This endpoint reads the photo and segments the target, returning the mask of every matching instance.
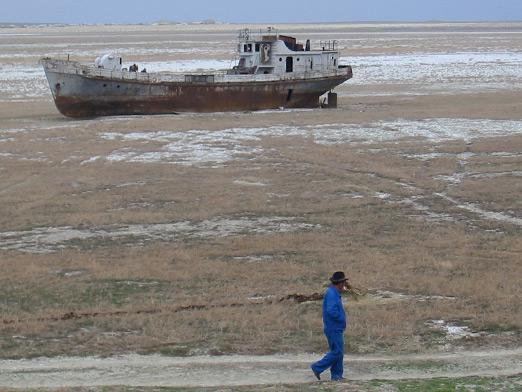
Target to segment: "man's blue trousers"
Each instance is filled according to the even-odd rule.
[[[343,375],[344,340],[343,335],[344,331],[334,330],[336,331],[324,330],[325,335],[327,339],[330,351],[320,360],[311,365],[312,370],[317,373],[321,373],[329,368],[331,373],[331,379],[334,380],[342,379]]]

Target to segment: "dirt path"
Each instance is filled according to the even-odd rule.
[[[179,358],[155,355],[143,356],[133,354],[108,358],[80,357],[68,358],[42,358],[27,360],[0,360],[0,387],[33,388],[38,387],[42,388],[115,385],[142,386],[200,387],[254,385],[284,383],[307,383],[316,380],[307,366],[314,360],[318,359],[318,355],[301,354],[297,355],[193,357]],[[374,379],[389,380],[447,377],[451,378],[471,376],[508,376],[522,373],[522,347],[511,350],[465,351],[451,353],[387,356],[349,355],[345,363],[347,380],[370,380]]]

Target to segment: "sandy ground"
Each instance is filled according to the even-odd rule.
[[[100,52],[116,51],[150,69],[161,68],[175,70],[226,65],[233,57],[235,29],[243,26],[108,26],[56,27],[1,30],[0,35],[0,199],[24,210],[20,213],[7,208],[0,219],[0,257],[8,258],[16,252],[34,254],[56,254],[85,241],[118,237],[140,238],[145,243],[191,238],[219,238],[245,231],[288,232],[314,228],[299,217],[243,217],[197,220],[197,207],[193,221],[176,221],[165,225],[163,216],[105,221],[120,207],[116,201],[97,215],[66,218],[43,213],[47,208],[34,193],[42,192],[52,202],[61,194],[52,187],[67,186],[67,202],[74,202],[88,193],[110,191],[110,187],[145,187],[148,183],[124,180],[127,166],[147,173],[147,164],[169,164],[182,174],[185,168],[215,170],[236,164],[240,168],[231,185],[253,190],[271,186],[252,166],[274,162],[281,149],[275,140],[287,135],[298,148],[346,146],[371,154],[368,145],[382,147],[428,167],[434,158],[458,157],[456,172],[436,180],[450,188],[464,179],[491,177],[512,179],[511,192],[520,184],[520,142],[522,135],[522,24],[483,24],[300,25],[280,26],[281,30],[305,39],[338,39],[344,62],[354,65],[354,79],[338,87],[339,108],[334,110],[278,110],[253,113],[184,114],[177,116],[135,116],[78,121],[64,118],[54,108],[43,73],[35,61],[46,55],[64,56],[67,52],[79,60],[92,61]],[[111,385],[148,386],[226,386],[283,383],[305,383],[314,381],[307,365],[318,357],[310,354],[262,356],[175,357],[130,355],[109,357],[66,357],[0,361],[0,387],[30,388]],[[522,373],[522,349],[480,351],[391,356],[349,355],[346,363],[348,380],[460,377],[471,375],[505,376]],[[445,194],[409,188],[415,198],[405,200],[385,192],[350,195],[408,207],[425,219],[463,221],[473,226],[490,225],[500,233],[506,226],[519,230],[522,225],[520,201],[478,205],[474,197],[457,200]],[[436,149],[446,143],[461,142],[470,147],[489,137],[492,141],[486,152],[451,152],[451,148]],[[490,173],[487,159],[504,159],[505,169]],[[103,178],[106,168],[118,172],[119,184]],[[76,182],[79,171],[93,184],[91,189]],[[485,163],[473,171],[465,170],[472,161],[484,158]],[[130,212],[151,207],[145,202],[126,208]],[[437,204],[448,205],[451,215],[440,214]],[[386,178],[398,186],[404,186],[400,178]],[[403,140],[415,141],[415,149],[409,144],[399,145]]]
[[[33,388],[42,387],[47,388],[118,385],[142,386],[202,387],[259,385],[268,384],[310,383],[316,379],[307,366],[318,359],[318,355],[297,355],[196,357],[182,358],[131,355],[108,358],[62,358],[15,361],[1,360],[0,386]],[[454,378],[472,376],[510,376],[522,373],[522,348],[512,350],[468,351],[436,354],[382,356],[368,356],[354,355],[345,360],[345,375],[347,382],[359,380],[392,380],[434,378],[443,377]],[[329,374],[324,373],[323,380],[329,380]]]

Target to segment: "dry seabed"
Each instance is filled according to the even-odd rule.
[[[318,297],[333,270],[344,269],[356,285],[370,290],[357,301],[346,297],[349,320],[346,367],[349,380],[520,374],[520,296],[522,132],[521,70],[522,24],[432,24],[278,26],[280,31],[318,43],[326,37],[337,39],[343,60],[354,66],[354,78],[338,87],[339,108],[334,110],[304,109],[249,112],[108,117],[80,121],[65,118],[56,111],[37,59],[47,55],[60,55],[87,62],[110,50],[150,70],[190,70],[228,67],[234,51],[236,26],[97,26],[37,27],[0,31],[0,247],[0,352],[4,358],[36,358],[30,360],[0,361],[0,387],[88,386],[109,384],[195,386],[315,382],[307,366],[325,348]],[[316,302],[278,301],[292,293],[316,296]]]
[[[264,138],[298,137],[322,145],[334,145],[338,144],[363,145],[419,138],[424,143],[437,143],[454,140],[462,140],[467,142],[486,137],[498,137],[522,134],[522,121],[512,120],[505,120],[450,118],[435,118],[415,121],[402,119],[363,124],[324,124],[304,126],[276,125],[260,128],[234,128],[218,130],[163,130],[145,129],[141,131],[117,132],[102,132],[97,135],[98,139],[119,142],[123,146],[105,156],[100,155],[80,157],[76,155],[65,159],[63,163],[79,160],[81,165],[103,160],[113,162],[157,163],[170,163],[191,166],[212,166],[219,167],[232,160],[259,157],[266,153],[261,145]],[[53,130],[63,128],[79,128],[89,124],[71,120],[65,125],[47,125],[43,127],[38,125],[20,129],[0,129],[0,143],[14,143],[18,141],[17,135],[30,135],[30,141],[44,144],[65,143],[72,136],[64,135],[59,138],[39,137],[38,132],[42,130]],[[53,162],[52,157],[39,153],[33,156],[5,153],[2,157],[7,158]],[[410,155],[411,157],[422,160],[439,157],[435,154]],[[500,151],[488,153],[493,156],[501,156],[507,152]],[[471,158],[474,154],[463,154],[459,157],[463,159]],[[104,122],[124,121],[122,119],[108,119]],[[138,142],[140,150],[129,144]],[[518,156],[512,152],[510,156]]]
[[[258,234],[281,233],[303,230],[317,229],[321,226],[302,222],[295,218],[289,217],[242,217],[244,218],[213,219],[200,222],[192,222],[186,221],[171,223],[161,223],[148,225],[140,224],[122,227],[79,229],[68,227],[35,228],[29,231],[7,232],[0,233],[0,249],[37,253],[45,253],[52,252],[69,247],[82,247],[82,242],[110,241],[131,242],[134,246],[139,245],[152,241],[180,241],[192,239],[205,239],[245,234]]]

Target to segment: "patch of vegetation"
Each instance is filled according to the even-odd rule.
[[[47,307],[54,307],[58,305],[62,302],[62,298],[61,294],[45,283],[41,285],[33,283],[29,285],[25,285],[18,282],[6,281],[4,280],[0,282],[0,309],[4,308],[6,309],[30,312]]]
[[[459,392],[464,392],[471,391],[478,392],[501,391],[509,392],[519,391],[522,384],[522,376],[516,376],[514,377],[506,377],[494,378],[482,377],[446,378],[437,378],[421,380],[378,381],[372,381],[370,385],[377,388],[376,390],[384,390],[389,391],[390,389],[399,392],[415,392],[419,391],[428,392],[448,392],[452,391]],[[371,389],[362,389],[365,390],[373,390]]]
[[[168,356],[183,357],[189,356],[191,353],[191,349],[189,346],[185,345],[175,345],[173,346],[160,348],[158,351],[160,354]]]
[[[423,370],[421,371],[439,370],[445,368],[449,366],[448,364],[440,361],[433,361],[429,361],[409,362],[403,362],[397,361],[392,364],[387,364],[382,367],[389,370],[399,371],[406,370]]]
[[[164,282],[147,280],[117,279],[106,279],[108,280],[94,281],[79,293],[78,302],[82,305],[94,306],[103,303],[108,303],[119,306],[131,302],[132,297],[152,292],[162,292],[169,287],[170,282]]]
[[[492,391],[501,392],[519,392],[522,385],[522,376],[492,378],[488,377],[467,377],[451,379],[447,378],[437,378],[421,380],[395,380],[391,381],[385,380],[359,381],[333,382],[316,382],[305,384],[288,384],[266,385],[204,388],[170,387],[124,387],[120,386],[102,387],[91,387],[87,390],[93,392],[134,392],[138,391],[149,392],[192,392],[196,391],[207,392],[248,392],[252,391],[267,392],[300,392],[304,391],[325,392],[417,392],[488,392]],[[70,388],[66,390],[74,392],[84,392],[84,388]],[[45,389],[38,389],[39,392],[46,391]]]
[[[72,281],[62,284],[58,283],[51,285],[46,281],[40,282],[30,282],[26,284],[19,282],[15,284],[6,281],[0,282],[0,309],[4,308],[12,311],[33,312],[43,309],[61,309],[68,310],[107,304],[119,306],[130,302],[137,296],[145,297],[146,294],[165,292],[170,287],[171,282],[141,279],[107,279],[103,280],[85,281],[78,282]]]
[[[430,348],[442,345],[447,343],[447,334],[444,330],[434,329],[428,329],[430,330],[423,331],[420,336],[421,336],[424,344],[427,348]]]
[[[93,250],[99,247],[103,247],[108,248],[116,246],[127,246],[139,244],[144,242],[143,237],[139,237],[134,235],[129,235],[120,237],[116,237],[104,236],[101,235],[96,237],[90,238],[77,238],[66,241],[64,241],[63,246],[77,248],[83,251]]]
[[[521,330],[519,327],[513,325],[505,324],[487,324],[481,328],[484,331],[493,334],[512,333],[516,334],[520,334]]]

